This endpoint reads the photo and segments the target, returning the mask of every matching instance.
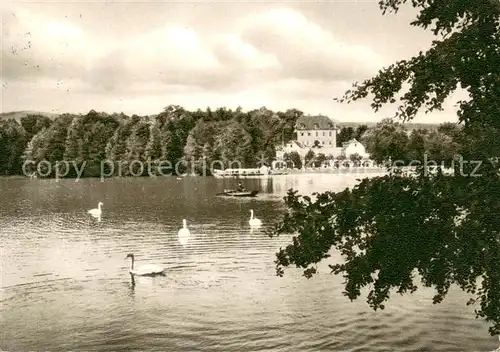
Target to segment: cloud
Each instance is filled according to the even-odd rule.
[[[295,10],[287,9],[274,9],[262,14],[252,14],[242,23],[241,37],[258,49],[276,56],[284,68],[283,74],[288,77],[326,81],[364,78],[366,76],[372,74],[383,65],[386,60],[369,48],[352,44],[344,43],[333,35]]]
[[[5,79],[32,79],[38,77],[66,79],[76,78],[88,82],[89,88],[103,93],[124,92],[136,86],[138,82],[158,82],[166,86],[185,85],[217,90],[240,89],[270,81],[293,78],[327,81],[358,78],[372,72],[380,66],[381,58],[367,48],[344,44],[336,39],[333,35],[294,10],[282,9],[271,10],[262,14],[252,15],[242,20],[236,30],[217,33],[211,37],[204,36],[190,27],[176,26],[169,24],[115,43],[105,43],[96,38],[89,38],[81,27],[64,20],[57,21],[20,9],[5,14],[3,55]]]
[[[374,115],[370,109],[368,100],[348,106],[335,104],[332,99],[342,94],[354,81],[370,77],[380,68],[394,60],[380,55],[368,47],[341,40],[340,34],[332,32],[295,10],[283,8],[247,13],[242,18],[236,15],[227,22],[222,21],[217,27],[207,31],[202,16],[192,16],[192,23],[182,17],[174,22],[159,22],[143,31],[127,36],[111,32],[105,37],[117,39],[109,41],[91,31],[92,26],[107,20],[112,28],[113,15],[104,13],[96,19],[71,23],[64,18],[54,19],[43,13],[27,11],[27,4],[22,4],[3,11],[2,63],[3,69],[3,111],[30,109],[30,110],[84,112],[94,109],[102,111],[121,111],[140,114],[157,112],[169,104],[179,104],[191,109],[221,106],[250,109],[266,106],[272,109],[298,108],[307,113],[323,113],[340,120],[371,120],[385,117],[380,114]]]
[[[101,88],[108,92],[122,92],[135,87],[155,86],[162,85],[166,87],[179,86],[190,86],[194,88],[215,89],[230,86],[235,80],[234,67],[220,61],[218,56],[213,52],[210,43],[203,42],[197,32],[190,28],[167,25],[160,28],[130,38],[125,42],[119,43],[109,48],[107,52],[93,59],[89,72],[89,82],[92,86]]]
[[[164,27],[132,38],[123,44],[119,50],[124,59],[125,66],[134,81],[157,80],[165,84],[179,84],[198,85],[208,81],[222,69],[216,58],[202,42],[195,30],[189,28],[173,26]]]
[[[88,60],[92,47],[81,28],[67,21],[52,21],[41,16],[19,8],[8,9],[4,7],[2,11],[3,22],[2,45],[2,66],[4,79],[33,79],[38,77],[67,79],[85,74],[88,64]]]
[[[258,50],[250,44],[245,42],[239,35],[232,33],[230,34],[222,34],[217,37],[213,47],[214,52],[220,61],[226,64],[243,69],[259,70],[274,69],[278,69],[280,66],[279,62],[274,54],[265,53]]]
[[[210,38],[203,40],[199,34],[191,28],[172,26],[167,26],[130,38],[125,42],[111,48],[108,53],[93,60],[90,70],[90,83],[94,86],[99,86],[108,91],[117,90],[124,87],[129,88],[139,82],[148,82],[155,81],[168,86],[191,86],[208,90],[217,90],[223,92],[234,89],[240,89],[272,78],[272,73],[280,69],[280,65],[274,55],[261,52],[242,40],[238,35],[233,33],[217,34]]]

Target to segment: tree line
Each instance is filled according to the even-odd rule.
[[[99,176],[104,161],[121,163],[121,176],[136,175],[141,173],[139,162],[157,164],[167,160],[171,165],[180,164],[179,172],[185,172],[188,166],[195,165],[194,172],[200,173],[211,171],[201,169],[216,160],[222,163],[221,167],[228,167],[232,161],[239,161],[244,167],[256,167],[258,162],[257,156],[262,156],[267,160],[273,160],[275,153],[275,145],[294,139],[294,127],[296,120],[304,113],[296,109],[290,109],[284,112],[275,112],[265,108],[244,112],[240,108],[233,110],[224,108],[189,111],[179,106],[169,104],[161,113],[151,116],[126,115],[122,113],[109,114],[92,110],[84,115],[63,114],[53,119],[40,115],[29,115],[21,118],[19,122],[13,119],[0,119],[0,173],[4,175],[17,175],[38,172],[53,178],[56,163],[66,161],[74,165],[67,177],[75,177],[75,169],[83,169],[82,177],[92,177]],[[147,170],[143,170],[144,177]]]
[[[276,147],[296,138],[294,126],[298,118],[304,114],[301,110],[291,109],[284,112],[275,112],[265,108],[244,112],[240,108],[233,110],[224,108],[189,111],[179,106],[169,105],[160,114],[152,116],[126,115],[122,113],[109,114],[92,110],[84,115],[62,114],[54,119],[41,115],[28,115],[17,121],[13,119],[0,119],[0,173],[4,175],[17,175],[29,173],[39,173],[48,177],[54,177],[54,163],[65,161],[73,163],[66,177],[75,177],[79,168],[83,173],[78,177],[96,177],[102,173],[102,162],[120,163],[120,169],[103,170],[110,176],[149,175],[151,171],[144,168],[144,163],[149,163],[153,169],[163,161],[169,161],[170,165],[180,164],[176,172],[183,173],[188,169],[198,174],[210,174],[210,166],[216,161],[220,167],[230,167],[236,160],[244,167],[257,167],[261,156],[270,163],[276,157]],[[380,163],[389,159],[408,161],[420,159],[425,152],[431,160],[449,162],[460,149],[460,126],[449,123],[443,124],[432,130],[417,129],[408,134],[405,126],[390,119],[385,119],[371,128],[365,125],[341,128],[338,134],[337,147],[354,138],[362,142],[373,160]],[[331,157],[321,151],[320,145],[309,150],[304,161],[310,166],[319,166]],[[285,160],[298,168],[302,167],[302,160],[298,153],[285,154]],[[355,156],[351,156],[352,161],[360,160]]]

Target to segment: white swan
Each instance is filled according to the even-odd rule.
[[[251,212],[251,216],[249,222],[250,226],[260,226],[262,222],[261,221],[260,219],[256,218],[254,218],[254,213],[252,209],[249,211]]]
[[[134,269],[134,254],[130,253],[126,256],[125,260],[126,259],[130,258],[132,259],[130,268],[129,272],[131,275],[142,276],[149,276],[164,275],[164,273],[165,269],[157,265],[151,264],[145,265],[140,267],[135,270]]]
[[[101,206],[104,204],[101,202],[98,203],[98,208],[92,209],[87,212],[93,216],[100,217],[102,213]]]
[[[179,242],[183,245],[187,244],[187,241],[190,235],[190,232],[188,228],[187,227],[187,223],[186,219],[183,219],[183,228],[181,228],[178,232],[178,234]]]

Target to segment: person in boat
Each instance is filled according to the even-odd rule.
[[[246,191],[245,186],[244,188],[241,182],[238,182],[237,192],[238,190],[238,192],[242,192]]]

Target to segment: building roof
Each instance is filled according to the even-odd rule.
[[[335,120],[323,115],[309,116],[303,116],[298,117],[296,124],[296,130],[313,130],[317,129],[322,130],[332,130],[337,129],[338,121]]]
[[[342,147],[344,148],[354,143],[357,143],[362,144],[354,138],[346,142],[342,143]]]
[[[299,142],[295,140],[292,140],[287,143],[288,144],[294,144],[300,148],[304,148],[304,146]]]

